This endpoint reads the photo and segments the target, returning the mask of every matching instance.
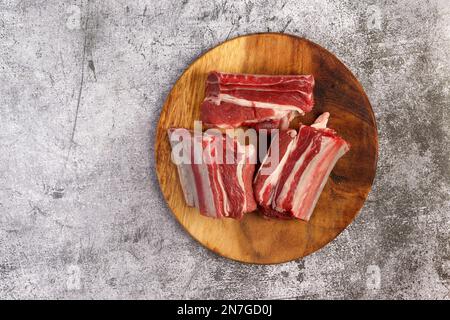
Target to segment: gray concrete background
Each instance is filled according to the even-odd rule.
[[[450,1],[238,1],[215,0],[151,1],[81,1],[3,0],[0,4],[0,298],[294,298],[303,299],[326,298],[403,298],[450,299],[450,152],[449,139]],[[378,123],[380,146],[379,166],[374,187],[363,210],[351,226],[325,248],[302,260],[271,266],[245,265],[218,257],[191,239],[174,220],[161,195],[154,170],[153,149],[155,129],[163,101],[176,79],[191,62],[206,50],[230,37],[260,31],[282,31],[306,37],[335,53],[358,77],[371,100]]]

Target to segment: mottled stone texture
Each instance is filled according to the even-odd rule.
[[[2,0],[0,4],[0,298],[286,298],[303,299],[326,298],[405,298],[450,299],[450,113],[449,109],[450,39],[450,7],[448,1],[268,1],[194,0],[167,1],[86,1]],[[163,100],[182,71],[204,51],[231,37],[261,31],[287,32],[308,38],[335,53],[358,77],[371,100],[378,123],[380,149],[378,170],[373,190],[359,216],[338,238],[323,249],[302,260],[280,265],[265,266],[245,265],[218,257],[191,239],[173,218],[161,195],[155,174],[153,157],[155,129]]]

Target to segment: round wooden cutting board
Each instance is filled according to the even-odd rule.
[[[286,34],[266,33],[238,37],[223,43],[207,52],[188,67],[173,87],[162,109],[158,126],[155,146],[156,168],[162,193],[176,218],[192,237],[211,250],[227,258],[248,263],[268,264],[285,262],[303,257],[321,248],[332,240],[351,223],[363,205],[371,187],[375,175],[378,151],[377,129],[372,108],[362,87],[354,76],[332,53],[308,40]],[[176,168],[170,158],[171,151],[166,130],[171,127],[193,128],[193,121],[200,119],[200,105],[204,97],[205,83],[208,72],[214,70],[233,73],[268,74],[278,75],[303,74],[313,74],[316,82],[314,91],[315,105],[313,111],[299,120],[308,125],[325,110],[331,113],[329,126],[351,144],[351,150],[339,160],[330,176],[309,222],[265,219],[256,212],[248,214],[240,221],[229,219],[218,220],[201,216],[197,209],[188,207],[185,203]]]

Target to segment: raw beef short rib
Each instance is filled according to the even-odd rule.
[[[209,73],[206,84],[206,96],[201,106],[201,119],[205,125],[210,127],[227,128],[236,128],[242,126],[246,126],[258,128],[288,128],[290,122],[295,116],[309,112],[314,107],[313,95],[314,79],[312,75],[262,75],[230,74],[215,72]]]
[[[298,132],[294,130],[281,130],[278,135],[272,137],[272,142],[267,154],[258,171],[254,181],[254,191],[256,200],[265,216],[285,219],[293,218],[309,220],[330,173],[336,163],[349,149],[349,144],[335,133],[332,129],[326,128],[329,113],[323,113],[312,126],[301,125]],[[277,149],[279,162],[275,160]]]
[[[187,205],[198,208],[201,214],[209,217],[218,218],[226,217],[238,219],[242,218],[244,213],[254,211],[256,207],[252,186],[252,181],[255,169],[256,157],[256,148],[252,145],[243,145],[235,138],[220,133],[214,134],[205,133],[196,135],[187,129],[168,129],[169,138],[172,148],[172,161],[176,164],[179,178]]]

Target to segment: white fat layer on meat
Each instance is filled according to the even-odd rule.
[[[220,88],[221,92],[234,91],[252,91],[267,92],[288,93],[298,93],[308,97],[312,96],[311,95],[310,93],[306,93],[304,90],[296,89],[278,89],[270,88],[272,85],[259,85],[259,84],[252,87],[249,86],[245,87],[238,87],[229,89],[227,88]]]
[[[217,181],[220,191],[223,196],[223,206],[224,216],[228,217],[230,213],[230,205],[229,201],[222,178],[222,177],[219,171],[216,168]]]
[[[315,181],[321,176],[318,171],[320,162],[327,156],[329,151],[333,148],[334,145],[332,139],[326,139],[323,137],[321,145],[321,150],[310,162],[303,173],[294,191],[294,195],[292,203],[292,210],[295,216],[299,218],[303,216],[303,214],[297,214],[304,206],[308,206],[304,202],[313,181]]]
[[[325,129],[327,125],[329,118],[330,114],[331,113],[325,112],[319,116],[311,126],[312,127],[318,129]]]
[[[280,194],[276,198],[272,206],[276,211],[282,212],[284,211],[283,207],[283,203],[289,191],[292,190],[292,184],[296,174],[300,168],[303,164],[307,155],[308,155],[311,150],[313,146],[313,139],[300,157],[296,162],[293,169],[286,180],[286,181],[283,186],[281,186],[282,190],[281,190]],[[278,185],[277,184],[277,188],[281,187]],[[276,189],[275,192],[277,191]]]
[[[225,123],[223,124],[216,124],[215,122],[214,126],[219,128],[222,129],[234,129],[234,128],[239,126],[243,123],[247,124],[246,125],[254,123],[256,124],[259,123],[266,121],[275,120],[280,120],[283,122],[280,126],[281,129],[287,129],[289,126],[290,121],[297,115],[299,114],[298,111],[283,111],[285,115],[281,116],[280,117],[281,113],[277,111],[277,115],[268,117],[261,118],[256,120],[246,120],[234,126],[230,126],[230,125]]]
[[[329,175],[338,159],[345,153],[345,148],[336,154],[336,142],[333,138],[323,136],[322,139],[321,150],[319,154],[315,156],[308,166],[301,178],[294,192],[295,195],[301,195],[301,197],[294,197],[292,208],[294,215],[298,218],[308,220],[312,213]],[[305,198],[310,194],[308,193],[313,192],[315,196],[313,200],[308,203],[305,203]],[[313,182],[317,182],[318,179],[321,179],[318,189],[312,190],[310,188]],[[329,158],[335,153],[334,158]]]
[[[242,209],[245,212],[247,209],[247,196],[245,190],[245,185],[243,177],[244,172],[244,168],[247,161],[250,163],[256,152],[255,147],[252,145],[244,146],[238,143],[237,144],[237,149],[238,155],[241,155],[241,158],[237,165],[237,172],[236,170],[237,180],[239,185],[242,192],[244,196],[244,201]]]
[[[308,221],[310,218],[316,205],[319,198],[326,183],[330,174],[336,163],[347,151],[345,146],[344,146],[340,148],[337,154],[331,159],[327,165],[327,168],[323,179],[315,194],[314,200],[312,201],[308,211],[303,215],[302,219]]]
[[[211,125],[220,129],[234,129],[234,127],[227,124],[219,124],[213,123],[215,124],[208,124]]]
[[[289,110],[283,111],[274,110],[275,112],[275,114],[271,116],[266,117],[254,120],[246,120],[243,122],[248,123],[259,123],[264,121],[273,120],[278,120],[283,118],[289,115],[293,111],[287,111]],[[297,112],[296,110],[295,112]]]
[[[297,172],[300,168],[304,162],[306,157],[312,149],[313,145],[313,139],[300,157],[297,161],[292,171],[286,180],[285,184],[282,186],[282,190],[279,195],[275,200],[273,207],[276,211],[283,212],[283,203],[289,191],[291,190],[292,186],[291,186]],[[328,112],[325,112],[319,116],[311,127],[318,129],[325,129],[330,115]],[[322,137],[321,153],[323,152],[322,148],[324,148],[324,140],[330,139],[326,137]],[[304,177],[307,172],[309,165],[308,166],[303,174],[301,179]],[[297,189],[301,186],[300,179]],[[305,196],[303,193],[303,198]],[[317,158],[317,156],[313,159]]]
[[[243,77],[244,79],[255,78],[269,78],[280,77],[280,81],[267,84],[254,84],[257,85],[267,85],[265,86],[272,85],[282,83],[295,82],[293,81],[305,82],[309,83],[313,80],[310,75],[297,76],[293,75],[280,76],[268,75],[256,74],[258,75],[250,74],[241,74],[237,75],[231,74],[219,74],[217,79],[222,78],[229,78],[238,79]],[[234,85],[247,84],[249,83],[243,82],[230,82],[229,79],[227,84]],[[208,83],[219,83],[220,81],[221,80],[213,81],[209,81],[208,79]],[[285,78],[288,77],[292,77],[291,79],[287,80]]]
[[[258,199],[262,200],[263,199],[263,195],[266,189],[270,186],[276,185],[276,184],[281,173],[291,152],[291,150],[295,144],[295,139],[293,139],[289,144],[286,151],[278,165],[272,174],[270,174],[264,182],[258,194]],[[273,190],[268,200],[265,204],[265,205],[269,205],[272,201],[273,195],[274,193]]]
[[[283,105],[271,103],[251,101],[249,100],[237,98],[233,96],[225,94],[219,94],[218,100],[220,105],[221,101],[232,103],[244,107],[253,107],[267,109],[271,109],[276,113],[284,111],[298,111],[302,116],[305,112],[298,107],[293,105]],[[280,116],[284,116],[281,113]]]
[[[243,170],[245,163],[244,165],[245,160],[237,165],[237,172],[236,172],[238,183],[244,195],[244,201],[243,205],[242,210],[245,211],[247,207],[247,201],[245,191],[245,187],[243,177]]]
[[[247,88],[233,88],[232,91],[236,91],[242,90],[243,91],[254,91],[271,92],[286,93],[295,92],[300,94],[304,96],[309,100],[312,98],[312,92],[308,93],[304,91],[300,90],[285,90],[269,89],[271,88],[266,89],[246,87]],[[228,94],[224,93],[220,93],[219,96],[220,97],[224,95],[228,95]],[[229,91],[231,91],[232,90],[229,90],[225,89],[224,92]],[[229,96],[233,96],[231,95],[229,95]]]

